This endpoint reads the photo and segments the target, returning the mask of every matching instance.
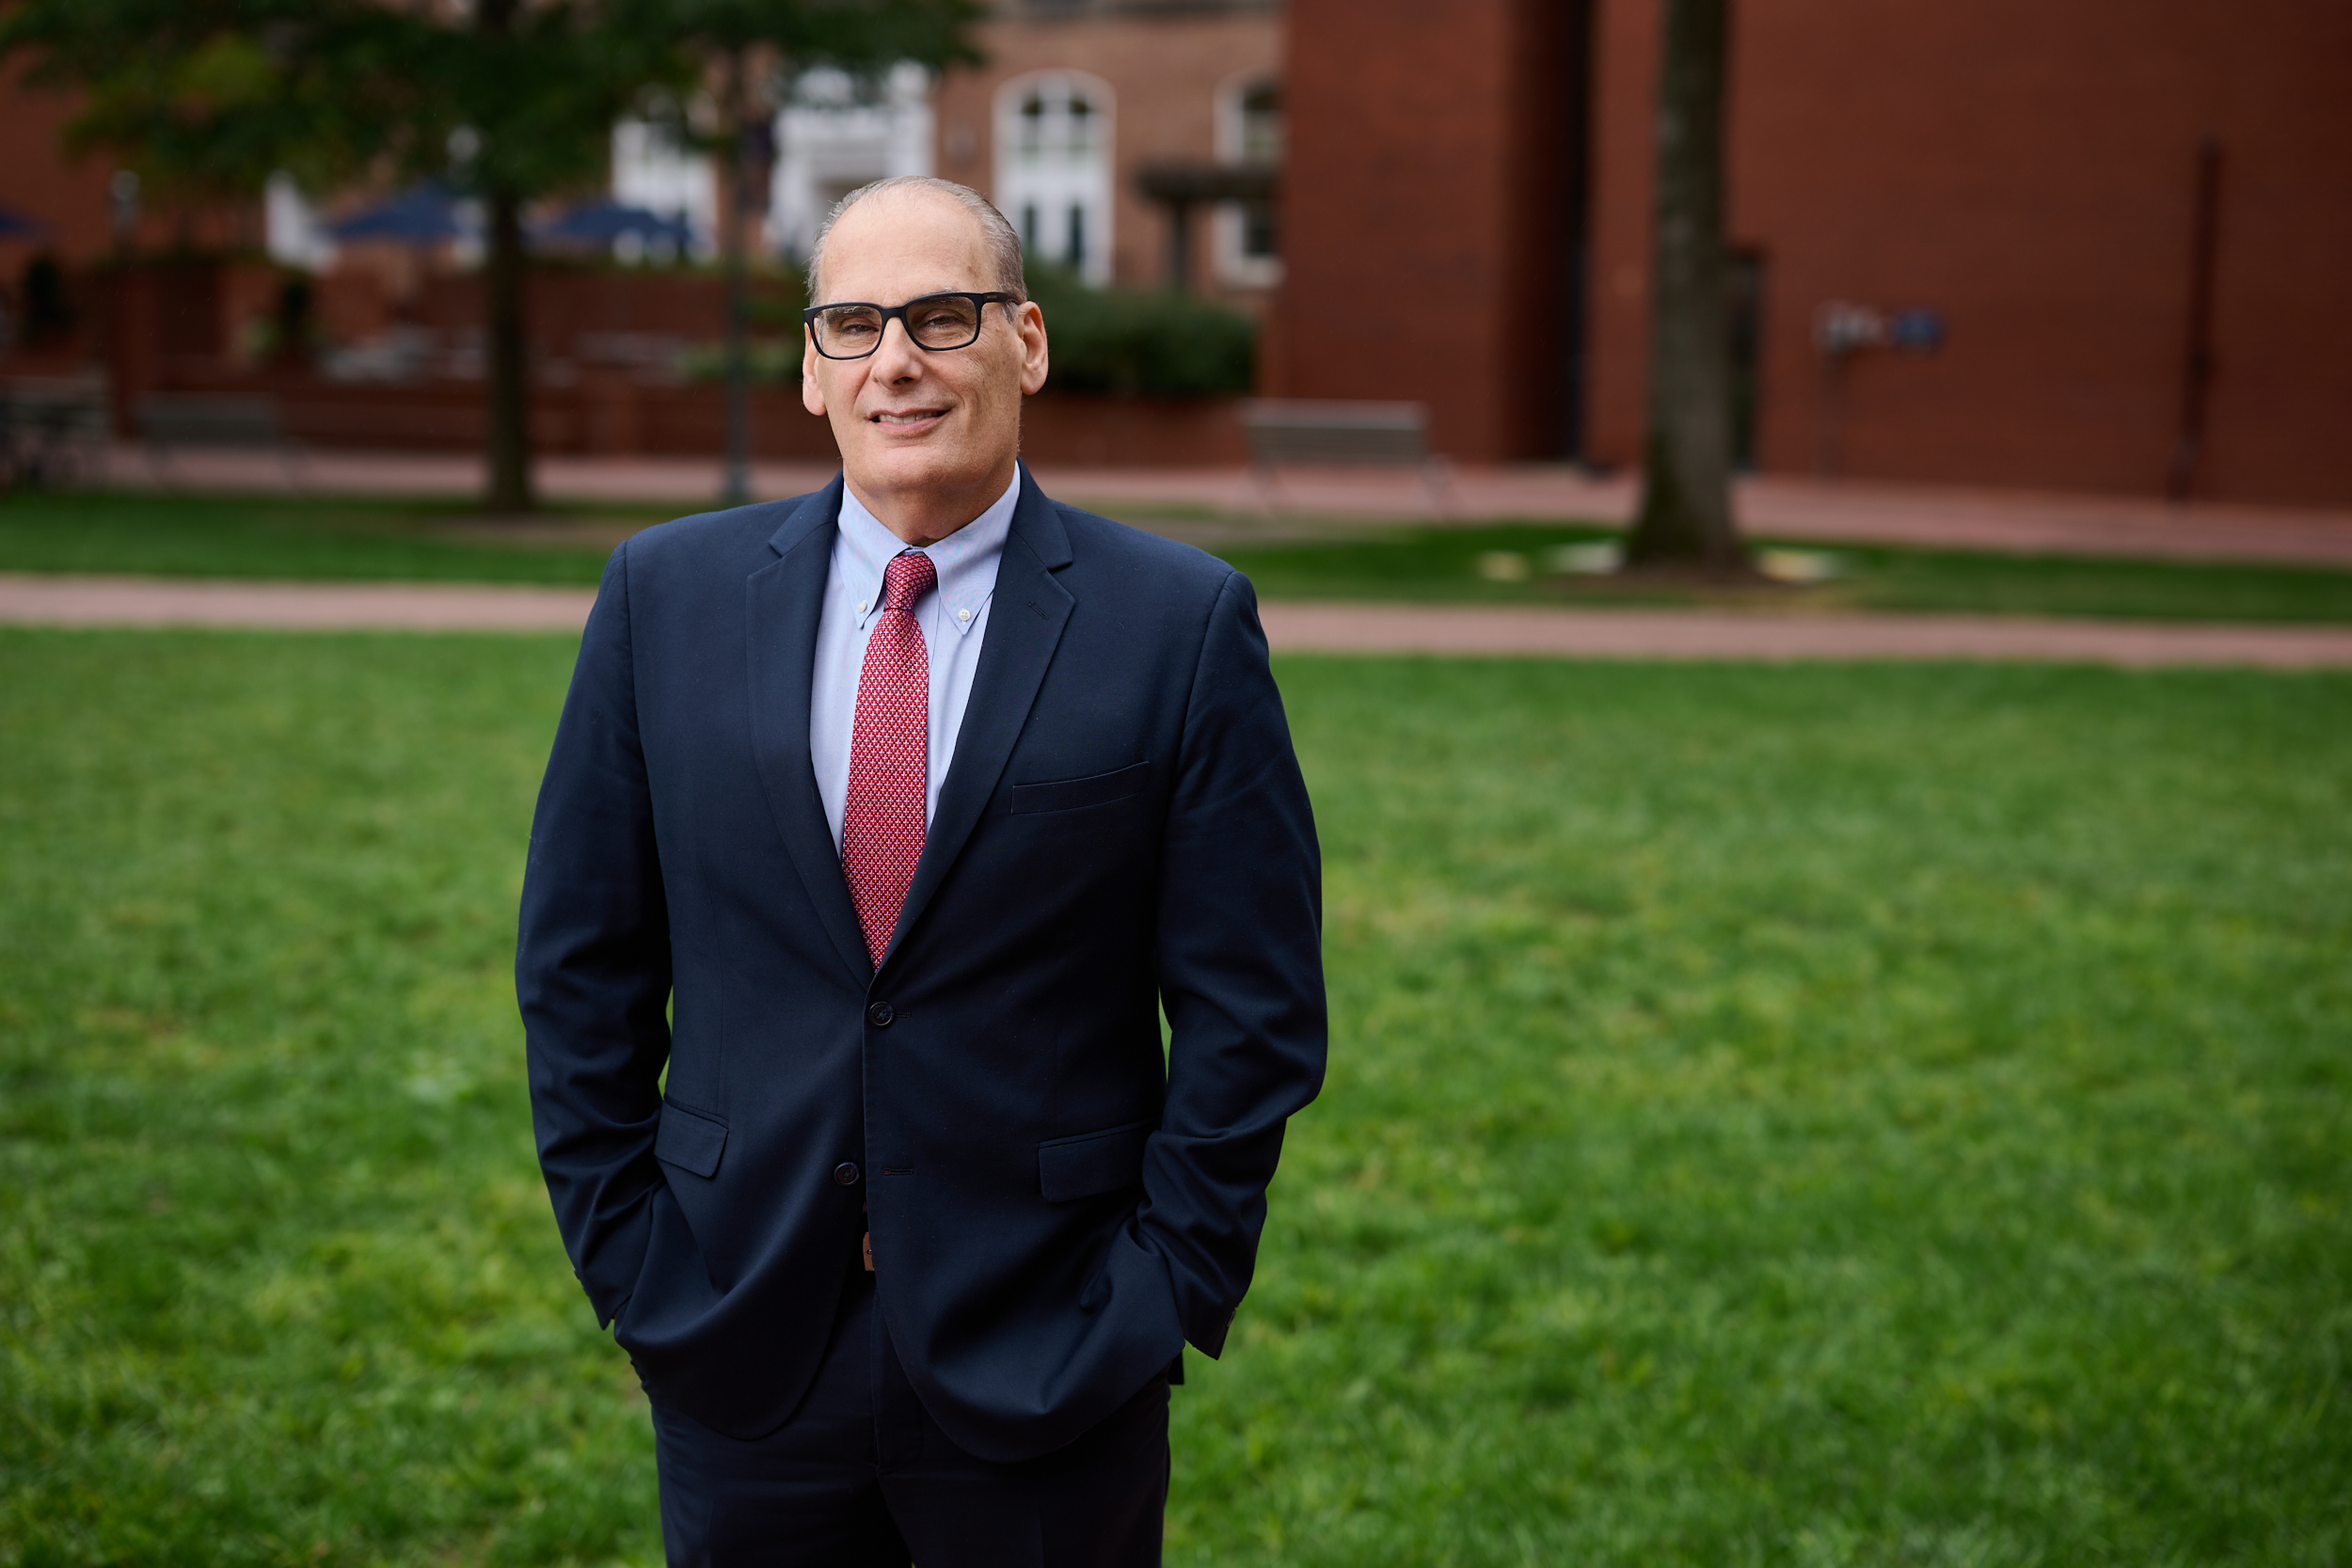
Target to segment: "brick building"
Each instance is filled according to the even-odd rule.
[[[1037,257],[1069,263],[1097,284],[1156,288],[1181,271],[1193,291],[1262,310],[1280,275],[1272,198],[1280,146],[1280,11],[1276,0],[1001,0],[977,31],[989,63],[936,82],[910,66],[867,82],[819,70],[803,75],[776,123],[777,158],[763,238],[775,250],[803,253],[825,210],[844,190],[888,174],[939,171],[989,191],[1024,230]],[[0,334],[0,379],[69,373],[98,378],[125,434],[149,393],[269,399],[293,437],[328,445],[465,446],[482,430],[481,285],[468,241],[327,243],[311,207],[283,180],[244,203],[189,213],[110,206],[118,174],[112,159],[64,160],[57,138],[72,101],[0,80],[0,142],[26,154],[0,166],[0,204],[35,220],[35,233],[0,242],[0,286],[13,294],[34,257],[54,257],[75,310],[72,329],[45,337],[38,357]],[[716,279],[707,270],[632,266],[616,244],[614,261],[574,254],[534,268],[528,299],[535,434],[546,451],[708,451],[718,441],[717,391],[707,380],[720,326]],[[1051,394],[1030,408],[1027,450],[1076,462],[1238,463],[1246,451],[1229,403],[1168,405]],[[715,189],[707,161],[629,120],[614,127],[611,184],[620,198],[684,220],[695,256],[707,260]],[[783,386],[761,396],[755,440],[773,456],[830,453],[830,439]],[[305,309],[301,335],[279,329],[280,306],[298,295]],[[352,191],[329,210],[363,205],[384,193]]]
[[[949,73],[936,91],[937,173],[986,192],[1024,233],[1030,254],[1070,263],[1095,283],[1149,288],[1171,281],[1171,224],[1180,214],[1185,240],[1181,266],[1194,289],[1246,305],[1262,303],[1281,274],[1270,197],[1217,199],[1219,173],[1271,168],[1280,155],[1283,23],[1275,0],[1009,0],[994,7],[976,35],[988,64]],[[1156,174],[1178,199],[1147,196]]]
[[[1282,138],[1279,66],[1283,37],[1280,0],[995,0],[975,35],[988,63],[933,82],[909,66],[866,83],[821,69],[800,78],[775,126],[778,155],[763,233],[769,245],[802,254],[828,205],[850,187],[895,173],[937,172],[988,192],[1025,230],[1034,255],[1071,263],[1094,283],[1146,288],[1168,283],[1173,262],[1197,291],[1261,306],[1280,276],[1272,195]],[[59,134],[74,104],[69,97],[24,89],[12,66],[0,81],[0,142],[24,154],[0,166],[0,204],[43,226],[40,234],[12,236],[0,228],[0,264],[11,278],[32,256],[47,252],[75,270],[102,261],[127,237],[134,250],[262,251],[304,269],[386,274],[406,297],[453,261],[380,245],[323,244],[310,208],[282,181],[245,203],[185,210],[116,200],[117,166],[103,152],[79,161],[61,157]],[[685,219],[701,259],[712,254],[716,189],[706,159],[670,148],[643,125],[624,120],[613,135],[612,184],[618,198]],[[1189,189],[1153,196],[1150,175],[1189,177]],[[1170,221],[1181,215],[1187,243],[1175,257]]]
[[[2294,502],[2352,501],[2352,8],[2265,0],[2219,8],[2169,0],[1891,8],[1866,0],[1734,0],[1729,212],[1751,451],[1765,470],[2134,492],[2161,490],[2182,456],[2194,341],[2202,332],[2212,368],[2190,479],[2196,495]],[[1286,277],[1274,316],[1269,388],[1291,395],[1418,398],[1432,404],[1438,446],[1469,461],[1578,455],[1609,466],[1635,462],[1643,426],[1658,0],[1291,0],[1283,221]],[[1851,353],[1825,355],[1817,340],[1823,310],[1842,304],[1853,334]],[[2200,224],[2213,241],[2202,329],[2196,280]],[[1909,349],[1876,341],[1888,319],[1913,325]]]

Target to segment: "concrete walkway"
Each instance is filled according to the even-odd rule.
[[[2352,627],[2079,621],[2020,617],[1609,610],[1275,602],[1263,607],[1269,641],[1279,651],[1561,657],[1585,658],[1768,661],[1943,660],[2090,663],[2132,668],[2221,666],[2295,669],[2352,667]]]
[[[1744,528],[1756,535],[1781,539],[2067,554],[2352,566],[2352,509],[2304,509],[2197,501],[2176,505],[2157,499],[1758,476],[1740,481],[1736,499]],[[1426,501],[1415,476],[1375,470],[1283,470],[1269,499],[1246,469],[1093,469],[1045,465],[1037,478],[1056,498],[1135,519],[1173,535],[1226,544],[1253,533],[1311,532],[1337,522],[1413,521]],[[193,490],[266,492],[300,487],[319,493],[463,496],[483,487],[483,463],[471,455],[310,451],[291,465],[269,451],[187,451],[151,467],[137,447],[121,446],[108,458],[109,483],[127,489],[167,484]],[[1452,519],[1625,522],[1637,502],[1630,478],[1597,480],[1567,466],[1529,465],[1457,470],[1443,501]],[[543,494],[564,500],[641,503],[681,513],[708,506],[718,488],[718,465],[707,459],[548,457],[537,469]],[[762,463],[754,468],[754,494],[766,499],[804,493],[831,480],[830,467]]]
[[[320,582],[16,574],[0,574],[0,624],[87,627],[192,627],[223,629],[471,631],[580,633],[595,596],[593,588],[368,582]]]
[[[2112,622],[1951,615],[1827,614],[1272,602],[1263,607],[1263,625],[1277,651],[1696,660],[2034,660],[2134,667],[2231,666],[2279,669],[2352,668],[2352,627]],[[578,632],[595,595],[587,589],[382,583],[319,583],[0,575],[0,623],[43,626],[440,631]]]

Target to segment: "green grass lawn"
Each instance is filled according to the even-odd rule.
[[[661,508],[558,508],[522,531],[482,522],[469,502],[365,498],[239,497],[184,494],[21,492],[0,497],[0,571],[131,574],[297,579],[470,580],[594,585],[612,546],[627,531],[675,514]],[[580,537],[569,543],[556,537],[567,525]]]
[[[1719,594],[1651,584],[1631,586],[1549,570],[1560,547],[1613,536],[1597,526],[1507,523],[1441,528],[1387,524],[1323,541],[1250,543],[1245,520],[1241,539],[1216,547],[1271,597],[1564,604],[1737,604],[1773,609],[1917,610],[2201,620],[2352,622],[2352,570],[1830,546],[1843,575],[1820,586]],[[135,573],[224,577],[510,581],[594,584],[612,546],[630,531],[675,514],[654,505],[553,508],[544,520],[518,526],[482,522],[465,502],[291,497],[23,493],[0,498],[0,571]],[[1138,507],[1137,523],[1199,527],[1211,520],[1198,510]],[[1481,574],[1482,562],[1496,555],[1516,558],[1527,576],[1503,581]]]
[[[1288,1144],[1259,1276],[1228,1354],[1178,1391],[1170,1560],[1227,1564],[2347,1564],[2352,1542],[2352,677],[2000,668],[1663,667],[1288,658],[1279,665],[1325,836],[1335,1035],[1331,1084]],[[564,1264],[533,1165],[507,963],[527,813],[570,658],[564,640],[0,633],[0,1564],[594,1562],[657,1559],[649,1440],[626,1363],[596,1331]]]

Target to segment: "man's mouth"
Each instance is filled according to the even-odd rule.
[[[946,411],[942,409],[920,409],[901,412],[879,412],[871,417],[872,422],[893,427],[909,427],[926,425],[944,419]]]

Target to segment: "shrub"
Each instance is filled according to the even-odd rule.
[[[747,366],[749,381],[761,385],[799,385],[803,359],[803,345],[799,338],[754,337],[747,340]],[[692,343],[682,350],[675,369],[681,378],[691,383],[712,383],[725,380],[725,349],[723,341]]]
[[[1057,390],[1172,397],[1246,394],[1253,386],[1257,327],[1251,317],[1207,302],[1170,293],[1091,289],[1065,270],[1032,263],[1027,275],[1031,295],[1045,315],[1051,345],[1050,386]]]

